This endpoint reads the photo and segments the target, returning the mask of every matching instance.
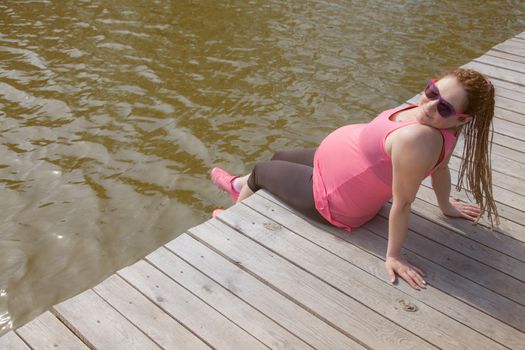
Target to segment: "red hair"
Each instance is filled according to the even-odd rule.
[[[461,84],[467,95],[467,100],[462,112],[473,117],[472,121],[463,126],[464,140],[463,153],[460,168],[458,182],[456,189],[461,190],[466,177],[467,187],[472,193],[481,210],[481,215],[486,213],[490,221],[491,227],[499,222],[499,217],[492,191],[491,160],[491,152],[493,132],[492,121],[494,116],[495,96],[495,90],[490,80],[480,73],[470,69],[459,68],[443,74],[441,78],[448,76],[454,76]]]

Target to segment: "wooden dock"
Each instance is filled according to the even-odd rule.
[[[440,213],[429,181],[425,181],[414,204],[409,233],[403,253],[412,262],[426,271],[427,290],[416,291],[403,282],[396,285],[388,283],[384,267],[387,232],[388,203],[374,220],[352,234],[313,224],[294,213],[268,193],[260,192],[222,213],[219,217],[191,229],[130,267],[124,268],[100,284],[56,306],[31,322],[0,338],[0,349],[239,349],[488,349],[525,349],[525,32],[501,44],[466,65],[488,75],[497,89],[497,100],[492,164],[495,196],[502,217],[500,226],[494,231],[462,220],[445,218]],[[457,149],[450,163],[453,181],[457,178],[460,153]]]

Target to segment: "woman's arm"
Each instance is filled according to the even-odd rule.
[[[472,221],[476,221],[480,214],[480,210],[479,206],[463,202],[456,198],[450,197],[451,187],[451,180],[450,171],[447,165],[436,170],[432,175],[432,185],[440,208],[444,215],[454,217],[462,217]],[[445,164],[448,164],[448,161]]]
[[[425,128],[411,128],[406,130],[400,130],[391,144],[391,154],[393,170],[393,202],[389,217],[388,244],[385,265],[391,281],[394,282],[396,274],[405,280],[415,289],[424,288],[426,283],[423,278],[423,272],[403,259],[400,254],[408,229],[408,224],[412,203],[415,199],[417,192],[422,181],[439,157],[441,145],[441,135],[436,135],[433,130]]]
[[[393,205],[390,212],[389,221],[388,247],[385,261],[385,265],[391,283],[395,283],[397,274],[415,289],[425,288],[426,282],[423,278],[424,274],[422,270],[410,263],[401,257],[400,252],[406,236],[408,228],[408,220],[410,212],[410,205],[406,205],[401,207]]]
[[[447,164],[443,167],[439,168],[433,173],[431,177],[433,190],[434,190],[439,207],[444,213],[448,207],[450,203],[451,181],[450,171]]]

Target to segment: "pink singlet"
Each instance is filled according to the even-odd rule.
[[[384,111],[369,123],[343,126],[330,134],[322,141],[314,156],[313,187],[316,208],[323,217],[335,226],[351,231],[373,218],[381,208],[392,196],[392,162],[384,147],[385,139],[391,132],[408,125],[417,123],[417,120],[398,121],[391,121],[390,118],[394,113],[417,106],[411,105]],[[438,163],[426,176],[432,174],[454,149],[457,138],[451,131],[444,129],[439,129],[443,137],[444,143]]]

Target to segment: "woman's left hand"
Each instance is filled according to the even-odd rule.
[[[399,257],[387,257],[385,261],[385,266],[391,283],[396,283],[396,276],[398,275],[402,278],[413,288],[417,290],[426,289],[426,282],[423,277],[424,275],[423,271],[417,267],[411,264],[407,261]]]
[[[479,206],[461,201],[461,200],[455,197],[450,197],[448,206],[443,212],[444,215],[452,217],[461,217],[467,219],[471,221],[476,221],[480,215],[481,211]]]

